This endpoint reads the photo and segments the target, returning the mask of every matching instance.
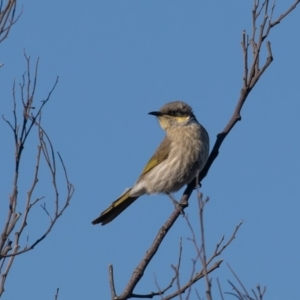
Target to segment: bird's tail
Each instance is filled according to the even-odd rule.
[[[129,189],[110,205],[106,210],[102,212],[100,216],[93,221],[92,222],[93,225],[101,223],[103,225],[104,225],[110,222],[115,218],[122,212],[138,198],[138,196],[136,197],[131,197],[130,194],[131,189]]]

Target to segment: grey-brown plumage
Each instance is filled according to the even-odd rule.
[[[203,168],[208,158],[209,152],[209,137],[207,132],[203,126],[199,123],[194,115],[191,107],[186,103],[179,101],[175,101],[166,104],[158,111],[148,113],[157,117],[161,126],[166,132],[166,136],[158,148],[145,167],[135,185],[120,196],[117,200],[113,202],[109,208],[102,212],[100,216],[91,223],[95,224],[102,223],[102,225],[106,224],[111,221],[130,205],[140,196],[145,194],[168,193],[172,193],[177,191],[182,188],[185,184],[189,184]]]

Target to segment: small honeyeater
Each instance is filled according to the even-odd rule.
[[[93,221],[92,224],[96,224],[100,223],[104,225],[110,222],[137,199],[144,194],[150,194],[163,193],[170,194],[179,190],[185,185],[190,183],[196,177],[206,164],[209,153],[209,137],[207,131],[197,120],[190,106],[184,102],[180,101],[175,101],[166,104],[158,111],[151,112],[148,114],[156,116],[162,129],[166,131],[166,135],[154,154],[149,160],[135,184],[128,189]]]

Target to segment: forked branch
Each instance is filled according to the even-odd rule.
[[[256,286],[256,290],[252,289],[251,290],[253,297],[250,292],[248,292],[241,280],[236,274],[231,267],[230,267],[228,263],[227,265],[233,275],[237,281],[239,285],[240,286],[235,285],[235,284],[228,280],[228,282],[232,288],[234,292],[225,292],[225,294],[228,294],[236,297],[236,299],[241,300],[263,300],[266,291],[266,287],[261,288],[259,284]]]
[[[13,188],[9,198],[7,217],[1,234],[0,245],[0,271],[1,275],[0,282],[0,296],[4,291],[4,287],[6,279],[15,257],[31,250],[44,239],[45,239],[52,229],[58,219],[66,209],[70,202],[74,192],[74,187],[69,181],[66,169],[61,156],[57,153],[64,176],[66,189],[65,195],[63,200],[59,195],[57,179],[58,171],[56,161],[56,157],[52,143],[49,137],[42,126],[42,110],[50,98],[52,93],[58,82],[58,77],[56,80],[46,99],[42,101],[40,106],[37,108],[33,106],[37,84],[38,68],[38,59],[35,68],[33,81],[30,72],[31,68],[30,63],[30,58],[24,53],[27,65],[27,73],[23,75],[23,79],[20,85],[22,112],[21,123],[18,116],[19,115],[15,92],[15,82],[13,85],[13,121],[9,121],[3,115],[2,117],[12,130],[15,144],[15,159],[13,168],[14,172],[13,181]],[[21,238],[28,223],[32,208],[43,200],[46,196],[35,196],[37,185],[42,182],[40,169],[42,165],[42,161],[45,161],[46,167],[49,171],[51,176],[52,187],[54,191],[53,207],[52,212],[48,211],[45,203],[41,205],[43,211],[49,216],[49,225],[44,230],[43,234],[28,246],[28,237],[25,245],[21,246]],[[24,158],[23,152],[27,143],[29,135],[31,135],[36,132],[37,149],[36,156],[36,160],[31,184],[25,198],[23,213],[19,212],[19,193],[18,188],[20,181],[20,163]],[[29,173],[27,169],[26,173]]]
[[[221,146],[225,138],[230,132],[237,122],[241,120],[241,114],[242,108],[249,95],[249,94],[263,74],[273,61],[273,56],[270,42],[266,41],[266,50],[267,56],[266,60],[262,66],[259,65],[261,51],[263,46],[262,42],[268,37],[271,30],[273,28],[277,25],[289,14],[295,9],[300,2],[300,0],[296,0],[277,20],[273,21],[272,20],[275,8],[275,0],[272,7],[269,6],[269,0],[265,0],[261,5],[258,0],[253,0],[252,21],[252,32],[249,36],[244,29],[242,33],[242,39],[241,43],[243,55],[243,85],[240,91],[240,95],[231,118],[223,130],[218,135],[205,167],[201,172],[199,176],[199,182],[201,182],[206,176],[211,166],[218,155]],[[182,197],[181,202],[186,203],[195,187],[194,181],[186,189]],[[257,23],[262,11],[264,11],[260,25],[258,35],[256,35]],[[249,49],[251,48],[252,59],[249,56]]]
[[[290,13],[296,8],[300,0],[295,1],[279,18],[272,22],[272,20],[275,9],[275,2],[270,9],[269,0],[265,0],[260,4],[259,0],[254,0],[252,12],[252,32],[249,36],[244,29],[241,42],[243,55],[243,65],[244,65],[242,85],[239,98],[233,113],[230,119],[225,127],[218,135],[205,167],[199,175],[197,180],[193,180],[186,188],[181,199],[182,208],[177,208],[161,228],[145,256],[134,271],[126,287],[119,297],[114,293],[114,299],[127,299],[134,296],[134,289],[143,275],[148,265],[154,256],[168,232],[182,212],[182,209],[188,206],[188,201],[194,189],[206,176],[211,166],[218,155],[221,146],[224,140],[230,132],[237,122],[241,120],[241,113],[243,106],[251,91],[264,73],[273,61],[273,56],[271,47],[271,43],[267,40],[266,47],[266,51],[267,57],[264,63],[260,65],[260,55],[262,51],[264,41],[269,35],[270,31],[286,17]],[[211,258],[206,261],[208,265],[212,258],[222,252],[232,240],[230,240],[227,244],[220,248],[220,243],[217,247],[215,253]],[[203,270],[197,275],[201,278],[211,270],[207,268],[207,271]],[[237,230],[241,224],[239,224],[232,238],[233,239]],[[259,30],[257,30],[257,24],[260,20]],[[167,297],[163,299],[172,299]]]
[[[5,4],[3,2],[5,1],[1,0],[0,1],[0,43],[7,37],[13,25],[17,22],[20,17],[22,13],[22,10],[16,17],[16,12],[17,0],[7,0]]]

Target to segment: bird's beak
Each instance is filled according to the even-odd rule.
[[[152,111],[154,112],[150,112],[147,114],[153,115],[157,117],[162,116],[162,113],[158,111]]]

